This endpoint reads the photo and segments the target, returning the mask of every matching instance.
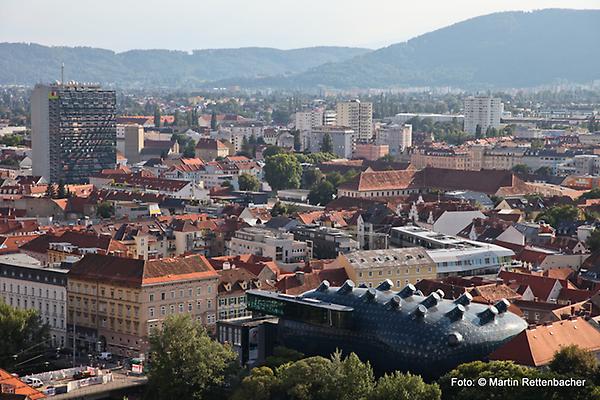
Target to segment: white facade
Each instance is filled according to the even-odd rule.
[[[310,133],[306,148],[313,152],[317,152],[321,151],[323,139],[326,134],[330,134],[332,145],[332,153],[341,158],[352,158],[352,154],[354,150],[354,141],[355,131],[349,128],[334,126],[322,126],[316,128]]]
[[[412,125],[408,124],[401,125],[393,124],[384,127],[380,129],[375,140],[377,145],[389,145],[389,153],[392,155],[396,155],[403,152],[407,148],[412,147]]]
[[[295,115],[295,128],[301,132],[310,131],[314,128],[320,126],[324,124],[324,112],[319,109],[314,109],[314,110],[298,112]]]
[[[274,232],[267,229],[257,228],[243,228],[235,233],[235,235],[228,244],[228,255],[234,256],[245,254],[252,254],[265,257],[269,257],[274,261],[285,264],[296,264],[303,263],[309,255],[306,243],[294,240],[293,234],[289,233]]]
[[[336,120],[336,125],[351,128],[355,133],[355,142],[363,142],[370,141],[373,136],[373,121],[372,123],[373,105],[369,102],[361,102],[358,100],[353,100],[348,102],[343,102],[337,103],[336,109],[337,113]]]
[[[43,323],[49,324],[51,344],[54,347],[63,347],[67,345],[67,298],[66,291],[67,281],[66,270],[49,268],[34,264],[36,260],[22,254],[5,256],[0,259],[0,300],[13,307],[21,309],[30,309],[37,310]],[[20,259],[17,261],[11,260],[12,256]],[[21,259],[31,259],[26,262],[19,261]]]
[[[500,125],[500,121],[503,111],[503,104],[500,98],[486,97],[478,97],[465,98],[464,105],[465,112],[464,127],[465,132],[475,134],[478,126],[482,127],[480,132],[485,133],[488,128],[492,127],[497,129]]]

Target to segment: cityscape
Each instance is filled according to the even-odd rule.
[[[493,6],[466,0],[444,2],[434,25],[428,6],[376,1],[361,14],[353,0],[333,14],[333,0],[311,15],[297,5],[265,1],[265,10],[246,10],[240,0],[207,6],[176,0],[177,18],[137,1],[89,9],[89,27],[77,20],[86,6],[63,0],[56,3],[7,1],[0,9],[6,24],[0,28],[0,400],[75,399],[137,399],[326,400],[600,399],[600,5],[596,2],[526,1],[517,9],[504,0]],[[193,27],[187,22],[197,13],[210,20]],[[321,31],[293,31],[300,22]]]

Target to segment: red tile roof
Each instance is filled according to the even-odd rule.
[[[577,318],[570,320],[565,320],[544,325],[540,325],[526,330],[489,355],[491,360],[511,360],[519,364],[536,367],[548,364],[553,358],[555,353],[565,346],[576,345],[585,350],[595,352],[600,350],[600,332],[582,318]]]
[[[520,273],[505,271],[501,271],[498,275],[505,283],[512,288],[519,286],[529,286],[531,289],[535,297],[542,301],[547,301],[556,283],[561,281],[555,279],[536,275]],[[561,286],[566,287],[566,283]]]
[[[68,273],[69,278],[91,281],[108,281],[120,286],[133,287],[186,280],[218,278],[218,275],[205,257],[200,255],[152,260],[141,260],[102,255],[88,254],[80,261],[74,265]]]
[[[8,372],[0,368],[0,386],[7,386],[7,389],[12,389],[15,394],[27,396],[30,399],[34,400],[46,398],[44,394],[22,382],[19,378],[13,376]]]

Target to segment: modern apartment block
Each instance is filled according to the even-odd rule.
[[[153,330],[161,327],[164,320],[170,315],[185,313],[212,329],[216,321],[216,300],[219,276],[206,259],[200,255],[154,260],[139,260],[92,254],[87,255],[69,270],[67,287],[69,332],[71,344],[74,325],[77,350],[92,351],[99,349],[123,356],[135,356],[140,353],[145,353],[148,348],[147,338]]]
[[[312,152],[317,152],[321,151],[324,136],[328,134],[331,138],[332,150],[333,154],[340,158],[352,158],[354,147],[354,141],[355,131],[347,127],[335,126],[320,126],[313,129],[310,133],[307,148]]]
[[[114,90],[103,90],[100,86],[74,83],[56,84],[47,85],[39,84],[34,87],[31,99],[33,174],[42,176],[49,182],[79,183],[86,182],[88,177],[105,169],[114,168],[116,163],[116,96]]]
[[[373,136],[373,123],[372,119],[373,111],[373,105],[369,102],[362,102],[358,100],[354,100],[350,101],[337,103],[336,109],[337,113],[336,120],[336,125],[350,128],[355,131],[354,142],[366,142],[371,140]]]
[[[375,142],[378,145],[389,145],[389,154],[395,156],[400,153],[401,153],[406,149],[412,147],[412,125],[408,124],[399,125],[397,124],[393,124],[381,128],[378,132]]]
[[[295,117],[295,128],[302,132],[311,131],[313,128],[324,125],[324,111],[320,109],[314,109],[309,111],[302,111],[296,112]]]
[[[475,134],[478,126],[481,128],[481,132],[485,133],[487,129],[491,127],[496,128],[500,127],[500,121],[503,110],[503,104],[500,98],[476,96],[477,97],[470,97],[465,99],[464,104],[464,130],[468,133]]]

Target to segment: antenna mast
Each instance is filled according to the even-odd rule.
[[[64,84],[64,61],[61,65],[61,84]]]

